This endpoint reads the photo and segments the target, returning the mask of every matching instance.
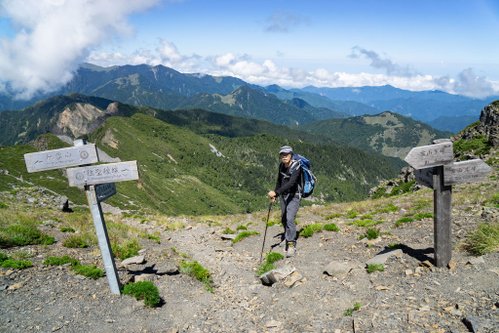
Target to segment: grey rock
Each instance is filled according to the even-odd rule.
[[[262,284],[269,286],[270,286],[279,281],[285,278],[291,274],[295,271],[295,268],[290,266],[285,266],[280,268],[272,270],[260,276],[260,281],[261,279]]]
[[[385,264],[388,259],[393,256],[400,257],[402,256],[403,252],[401,249],[396,249],[385,253],[379,254],[373,258],[369,259],[366,263],[366,265],[375,264]]]
[[[150,281],[152,282],[153,281],[156,279],[156,275],[154,274],[140,274],[135,276],[134,279],[135,282]]]
[[[222,234],[221,236],[222,240],[233,240],[235,239],[237,235],[235,234]]]
[[[156,270],[156,274],[161,275],[174,275],[179,273],[179,268],[175,264],[170,262],[166,262],[155,266]]]
[[[467,264],[476,265],[485,264],[485,262],[483,256],[479,256],[481,257],[474,257],[468,260],[467,263]]]
[[[353,264],[348,262],[338,261],[333,261],[328,264],[324,269],[323,273],[329,275],[329,276],[340,277],[344,276],[350,272],[356,266]]]
[[[122,261],[122,266],[127,266],[133,264],[141,264],[145,263],[145,257],[143,256],[137,256],[129,258],[128,258]]]

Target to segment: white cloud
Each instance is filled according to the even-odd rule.
[[[77,67],[88,55],[91,49],[116,34],[129,34],[131,30],[126,21],[127,16],[131,13],[149,8],[159,0],[26,0],[22,1],[6,0],[1,3],[0,12],[8,18],[17,32],[13,37],[0,40],[0,84],[8,84],[9,88],[20,98],[28,98],[38,92],[49,92],[68,82],[72,77],[74,71]]]

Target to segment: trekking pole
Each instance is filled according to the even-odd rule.
[[[264,236],[261,253],[260,258],[260,263],[261,265],[263,253],[265,244],[266,236],[268,225],[270,214],[273,202],[274,201],[270,201],[268,211],[267,220],[266,220]]]

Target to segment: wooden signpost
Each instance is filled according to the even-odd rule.
[[[114,182],[133,180],[139,179],[136,161],[132,161],[94,165],[88,165],[99,161],[95,144],[87,144],[82,140],[75,140],[74,147],[24,154],[25,162],[28,172],[34,172],[78,166],[80,167],[66,169],[70,186],[84,187],[94,223],[109,286],[113,294],[120,295],[120,284],[100,203],[116,193],[116,188]]]
[[[415,170],[416,181],[421,184],[434,189],[434,253],[435,265],[438,267],[444,267],[448,265],[451,259],[452,253],[451,230],[451,207],[452,185],[462,183],[474,182],[482,180],[490,173],[491,169],[486,163],[479,159],[460,162],[453,162],[453,150],[452,142],[446,138],[442,140],[435,140],[433,145],[422,146],[413,148],[408,154],[405,159]]]

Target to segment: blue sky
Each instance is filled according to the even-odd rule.
[[[302,87],[308,85],[336,87],[390,84],[404,89],[417,90],[437,89],[478,97],[499,93],[499,0],[420,0],[416,1],[394,0],[251,0],[178,0],[172,1],[150,0],[26,0],[22,1],[2,0],[0,8],[0,88],[7,86],[21,97],[28,97],[38,91],[51,91],[68,81],[80,63],[89,62],[104,66],[131,64],[165,65],[183,72],[197,72],[215,75],[232,75],[252,83],[264,85],[275,83],[287,87]]]

